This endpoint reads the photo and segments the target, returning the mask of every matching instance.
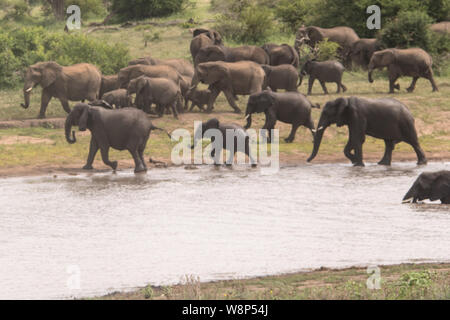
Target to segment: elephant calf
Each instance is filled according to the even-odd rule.
[[[325,61],[321,62],[313,60],[310,60],[305,63],[300,72],[300,78],[299,85],[301,85],[303,77],[309,73],[308,94],[310,96],[312,89],[315,80],[318,79],[320,83],[325,94],[329,94],[328,93],[325,83],[328,82],[335,82],[337,85],[337,93],[340,93],[341,87],[344,92],[348,89],[342,83],[342,76],[345,69],[341,63],[337,61]]]
[[[208,102],[211,97],[211,91],[208,89],[204,90],[200,90],[196,88],[193,88],[189,89],[186,95],[187,100],[191,102],[191,106],[189,110],[191,112],[196,105],[200,110],[205,111],[204,106],[208,104]]]
[[[132,106],[132,99],[130,95],[129,96],[126,89],[118,89],[105,93],[103,96],[102,100],[106,101],[108,104],[116,108],[117,109],[121,108],[130,107]]]
[[[262,65],[262,67],[266,75],[265,88],[269,87],[275,92],[279,89],[283,89],[287,91],[297,91],[299,76],[297,69],[291,65],[284,64],[276,66]]]
[[[247,124],[244,129],[248,129],[251,125],[252,119],[251,117],[252,113],[257,113],[264,112],[266,116],[266,120],[263,129],[269,130],[269,142],[271,138],[271,131],[275,126],[277,120],[286,123],[292,124],[290,136],[284,140],[289,143],[293,142],[295,137],[296,132],[299,126],[304,126],[310,129],[314,138],[314,124],[311,115],[311,108],[320,108],[320,105],[312,105],[310,101],[302,94],[296,92],[276,93],[269,90],[265,90],[261,92],[251,95],[248,101],[246,113]]]
[[[132,108],[125,108],[118,110],[110,110],[100,107],[92,107],[87,104],[80,103],[75,106],[66,119],[65,126],[65,134],[67,142],[71,144],[76,143],[75,132],[71,130],[73,125],[78,125],[80,131],[85,131],[87,128],[91,133],[90,147],[87,162],[83,169],[89,170],[93,168],[92,165],[96,154],[100,148],[103,162],[114,170],[117,168],[117,161],[109,161],[109,148],[113,148],[119,150],[128,150],[133,157],[135,164],[135,173],[140,172],[148,170],[147,169],[143,155],[151,130],[163,130],[154,126],[143,111]]]
[[[198,127],[194,135],[194,141],[190,149],[194,149],[195,147],[202,138],[211,138],[211,142],[215,142],[215,135],[214,131],[207,131],[213,129],[219,130],[222,136],[222,143],[217,145],[211,152],[211,156],[214,160],[215,165],[219,165],[221,163],[222,151],[225,147],[229,152],[229,157],[226,162],[226,165],[231,166],[234,160],[234,156],[236,152],[243,152],[249,157],[252,167],[256,167],[256,162],[251,155],[250,144],[250,137],[245,131],[245,129],[239,125],[222,123],[216,118],[213,118],[205,122],[202,122],[202,125]],[[227,145],[227,135],[235,140],[232,144]],[[227,149],[232,147],[234,149]]]
[[[406,194],[403,199],[403,203],[414,203],[428,199],[432,201],[440,200],[442,204],[450,204],[450,171],[439,171],[437,172],[425,172],[420,175]]]

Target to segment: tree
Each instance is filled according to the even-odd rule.
[[[65,1],[63,0],[47,0],[47,2],[51,7],[54,15],[57,20],[64,20],[66,12],[65,11]]]

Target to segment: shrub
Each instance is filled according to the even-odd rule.
[[[341,47],[335,42],[331,42],[327,40],[329,39],[325,39],[325,40],[318,43],[316,47],[316,53],[317,51],[316,59],[320,61],[333,60],[335,60],[339,58],[338,49]]]
[[[67,6],[72,5],[76,5],[80,7],[82,18],[90,17],[95,16],[104,16],[107,12],[102,0],[71,0],[67,2],[66,3]]]
[[[119,20],[123,21],[128,20],[136,20],[153,17],[160,17],[165,16],[182,11],[184,7],[188,2],[187,0],[112,0],[112,11],[116,12],[119,16]]]

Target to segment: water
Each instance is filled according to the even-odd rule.
[[[150,170],[147,175],[135,175],[131,172],[107,173],[89,175],[0,179],[0,298],[65,298],[98,295],[117,290],[125,290],[150,283],[156,285],[176,283],[185,275],[196,275],[203,281],[275,274],[325,267],[359,266],[408,262],[450,261],[450,207],[436,204],[416,205],[401,205],[402,198],[420,172],[449,169],[450,163],[432,163],[425,167],[417,167],[412,163],[398,163],[389,168],[373,165],[358,169],[344,164],[310,165],[282,168],[277,175],[262,176],[258,170],[242,167],[232,169],[203,166],[196,170],[176,168]],[[80,290],[67,285],[76,282],[80,279]]]

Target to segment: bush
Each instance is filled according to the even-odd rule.
[[[86,19],[86,17],[101,16],[102,16],[106,15],[107,11],[104,4],[103,5],[103,0],[71,0],[65,4],[68,6],[71,5],[76,5],[80,7],[82,18]]]
[[[165,16],[182,11],[184,7],[188,2],[188,0],[112,0],[112,11],[116,12],[119,17],[119,20],[123,21],[130,20],[136,20],[148,18],[153,17],[160,17]]]

